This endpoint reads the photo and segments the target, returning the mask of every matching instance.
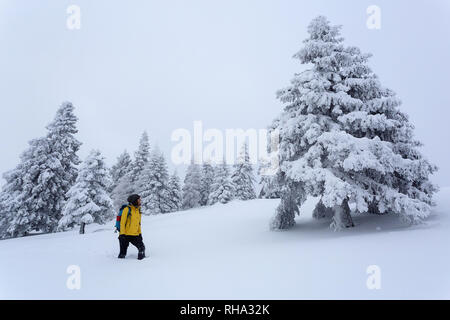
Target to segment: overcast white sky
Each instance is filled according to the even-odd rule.
[[[450,107],[449,81],[450,69],[450,1],[376,1],[354,0],[339,1],[249,0],[120,1],[104,0],[0,0],[0,121],[0,136],[1,142],[0,173],[13,168],[30,139],[43,135],[61,101],[69,100],[74,103],[79,121],[79,140],[84,143],[79,155],[83,160],[91,148],[99,148],[111,164],[125,148],[134,153],[142,131],[148,130],[152,146],[158,145],[168,157],[174,144],[170,139],[172,131],[178,128],[192,129],[194,120],[201,120],[206,128],[265,128],[283,107],[275,98],[275,91],[287,85],[293,74],[302,68],[291,56],[300,49],[309,21],[319,14],[326,15],[333,24],[342,24],[346,44],[359,46],[363,51],[374,53],[371,65],[384,84],[397,92],[403,103],[402,110],[408,113],[416,129],[416,137],[426,144],[422,151],[441,169],[434,179],[442,186],[449,185],[450,177],[449,125]],[[381,8],[381,30],[368,30],[366,8],[373,3]],[[67,7],[74,4],[81,8],[81,30],[71,30],[66,27]]]

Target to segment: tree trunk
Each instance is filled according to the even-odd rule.
[[[350,214],[350,209],[348,205],[348,200],[344,200],[342,204],[340,206],[336,206],[333,208],[334,212],[333,221],[331,225],[332,229],[339,230],[345,228],[354,227],[354,224],[352,218]]]
[[[79,234],[80,232],[80,234],[84,234],[85,232],[85,223],[81,223],[80,228]]]
[[[272,219],[270,225],[271,230],[283,230],[291,228],[295,225],[295,214],[298,213],[298,207],[295,202],[295,200],[290,192],[286,193],[281,199],[279,206],[277,207],[275,216]]]

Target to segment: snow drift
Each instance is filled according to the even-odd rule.
[[[450,299],[450,258],[448,252],[450,236],[450,187],[440,191],[436,198],[438,205],[424,224],[408,227],[394,216],[354,215],[355,228],[334,232],[329,229],[329,221],[314,220],[311,216],[317,200],[309,199],[302,209],[303,215],[296,218],[296,225],[288,231],[270,232],[268,222],[280,200],[262,200],[238,201],[163,215],[144,216],[142,222],[143,236],[148,258],[138,262],[136,249],[130,245],[127,258],[123,260],[117,259],[118,247],[117,233],[113,233],[113,221],[106,225],[87,225],[85,235],[80,235],[77,230],[0,241],[0,299]],[[70,265],[80,266],[81,290],[69,290],[66,283],[70,275],[66,271]],[[377,265],[381,273],[381,289],[369,290],[366,283],[368,278],[367,267]]]

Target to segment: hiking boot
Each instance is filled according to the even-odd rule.
[[[143,252],[139,252],[138,255],[138,260],[143,260],[141,259],[145,258],[145,253]]]
[[[121,254],[119,254],[118,258],[120,259],[124,259],[125,257],[125,255]]]

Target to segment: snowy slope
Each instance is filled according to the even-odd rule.
[[[87,234],[81,236],[75,231],[0,241],[0,298],[5,299],[306,299],[411,299],[450,298],[450,259],[449,255],[450,233],[450,188],[442,190],[436,197],[438,204],[433,215],[423,226],[405,227],[394,216],[355,216],[356,228],[338,232],[328,230],[328,221],[312,221],[311,214],[314,203],[313,198],[304,205],[302,216],[297,218],[297,226],[287,232],[273,232],[268,230],[268,224],[278,200],[235,201],[226,205],[218,205],[165,215],[143,217],[142,228],[149,259],[137,261],[137,250],[131,246],[126,260],[118,260],[118,239],[110,226],[91,225],[87,227]],[[369,265],[378,265],[381,270],[381,290],[369,290],[366,285],[367,275],[366,270]],[[68,265],[79,265],[81,272],[81,290],[69,290],[65,285],[69,276],[66,272]]]

